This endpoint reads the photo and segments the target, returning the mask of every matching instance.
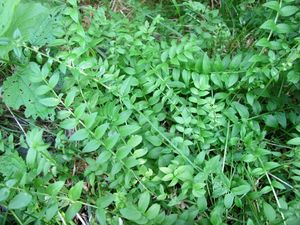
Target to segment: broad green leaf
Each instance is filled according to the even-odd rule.
[[[243,161],[247,162],[250,163],[248,162],[253,162],[257,160],[257,157],[252,154],[248,154],[243,157]]]
[[[64,181],[58,181],[56,182],[51,184],[47,187],[46,191],[49,195],[54,196],[58,194],[59,192],[63,187],[65,183]]]
[[[202,212],[206,210],[208,205],[207,202],[205,195],[203,195],[197,199],[197,207],[200,212]]]
[[[141,127],[138,125],[123,125],[125,126],[121,126],[119,129],[120,135],[124,137],[129,136],[134,133],[138,131]]]
[[[57,85],[60,77],[59,78],[59,73],[55,72],[51,77],[49,80],[49,87],[52,89]]]
[[[96,211],[96,217],[99,223],[99,224],[104,225],[108,224],[106,222],[106,214],[105,210],[101,208],[97,208]]]
[[[213,73],[212,72],[211,77],[212,82],[220,88],[223,88],[223,85],[221,77],[219,74],[215,74]]]
[[[109,124],[107,123],[105,123],[96,128],[95,133],[95,135],[97,139],[101,139],[107,130],[109,126]]]
[[[109,160],[112,154],[108,151],[104,151],[102,152],[101,152],[97,159],[97,163],[100,164],[108,162],[106,161]]]
[[[30,62],[29,65],[30,71],[31,72],[26,75],[30,78],[29,79],[32,83],[36,83],[43,82],[43,78],[42,74],[40,70],[40,66],[36,63],[34,62]]]
[[[297,138],[294,138],[288,141],[287,144],[292,145],[300,145],[300,137],[295,137]]]
[[[274,221],[276,218],[276,212],[271,205],[265,202],[263,204],[263,210],[266,217],[270,222]]]
[[[264,22],[260,27],[260,28],[268,30],[275,31],[276,29],[276,25],[274,21],[272,20],[268,20]]]
[[[69,118],[71,119],[67,119],[61,122],[60,127],[61,127],[68,130],[73,129],[77,126],[77,120],[74,118]]]
[[[153,219],[158,216],[160,209],[160,205],[158,204],[153,204],[146,212],[146,216],[149,220]]]
[[[176,47],[174,44],[169,50],[169,55],[170,59],[173,59],[175,57],[176,53]]]
[[[77,6],[77,0],[68,0],[68,4],[69,3],[73,6]]]
[[[137,135],[133,135],[128,141],[127,144],[132,148],[136,147],[137,146],[141,143],[143,139],[142,140],[142,136]]]
[[[234,195],[231,193],[229,193],[225,195],[224,200],[224,204],[227,209],[228,209],[232,206],[234,199]]]
[[[250,104],[252,107],[256,96],[251,93],[247,93],[246,96],[246,97],[248,104]]]
[[[210,89],[209,78],[209,76],[207,75],[200,75],[199,80],[199,85],[198,83],[199,87],[199,90],[203,91],[208,90]]]
[[[188,61],[188,60],[185,56],[185,55],[181,53],[182,54],[178,54],[177,57],[178,61],[187,63]]]
[[[289,33],[293,31],[292,27],[288,24],[282,23],[280,23],[276,25],[276,31],[281,34],[285,34]]]
[[[199,89],[200,87],[200,76],[202,76],[198,74],[193,72],[192,75],[193,85],[194,83],[195,87]]]
[[[280,166],[280,164],[276,162],[268,162],[264,163],[264,166],[265,170],[269,171]]]
[[[239,55],[236,55],[233,57],[231,62],[230,63],[229,67],[234,69],[238,69],[241,63],[242,59],[242,54],[237,54]]]
[[[245,118],[245,119],[249,118],[249,112],[246,106],[243,105],[238,102],[234,102],[231,104],[233,104],[241,117],[241,118]]]
[[[174,172],[175,177],[177,177],[179,179],[183,181],[188,181],[193,179],[193,175],[194,171],[193,167],[189,165],[185,165],[183,166],[179,166]]]
[[[248,218],[247,221],[246,225],[255,225],[253,221],[251,220],[253,219]]]
[[[100,141],[94,140],[90,140],[92,141],[89,141],[83,149],[82,151],[83,153],[87,153],[95,151],[99,148],[101,144]]]
[[[185,70],[183,70],[182,73],[182,78],[184,82],[188,87],[190,80],[190,78],[191,76],[189,71]]]
[[[38,87],[35,91],[36,94],[39,95],[43,95],[47,93],[51,90],[47,85],[42,85]]]
[[[275,116],[271,115],[268,115],[264,117],[264,120],[267,126],[275,128],[279,127],[278,126],[278,122]]]
[[[232,122],[237,123],[238,121],[238,117],[236,115],[236,111],[232,108],[231,107],[229,108],[223,112],[225,116],[226,115]]]
[[[142,157],[148,153],[148,150],[146,149],[138,149],[134,151],[133,155],[135,158],[139,158]]]
[[[127,111],[122,111],[119,116],[118,120],[115,122],[113,123],[116,125],[120,125],[126,122],[127,122],[127,121],[132,114],[132,110],[125,110]]]
[[[135,207],[131,206],[127,206],[127,207],[120,210],[122,216],[127,219],[131,221],[138,221],[142,216],[141,212],[136,209]]]
[[[280,11],[280,15],[283,16],[287,17],[292,15],[296,13],[299,9],[299,7],[295,6],[285,6],[281,8]]]
[[[81,195],[83,187],[83,183],[84,185],[83,181],[80,181],[74,185],[69,191],[68,193],[68,197],[72,200],[75,201],[79,199]]]
[[[15,9],[18,4],[19,4],[20,0],[2,0],[0,3],[1,3],[0,8],[0,19],[1,17],[0,24],[0,36],[5,33],[8,29],[11,23],[14,16]]]
[[[58,210],[58,204],[56,203],[52,205],[51,205],[46,209],[45,216],[46,220],[49,221],[57,214]]]
[[[73,89],[69,92],[68,92],[66,97],[64,101],[65,104],[68,108],[74,101],[74,99],[77,93],[77,89],[73,88],[75,89]]]
[[[25,192],[22,192],[18,194],[9,202],[8,208],[11,209],[20,209],[25,207],[29,205],[32,199],[32,196],[29,194]]]
[[[26,156],[26,162],[28,166],[32,168],[34,166],[36,159],[37,155],[37,151],[35,149],[31,148],[29,148],[29,149]]]
[[[175,69],[172,70],[172,75],[174,80],[177,81],[179,80],[180,76],[180,70],[175,68]]]
[[[251,186],[247,184],[245,185],[241,185],[237,187],[233,188],[232,188],[231,192],[235,195],[244,195],[248,193],[251,189]]]
[[[233,86],[238,80],[239,78],[238,74],[231,74],[233,75],[228,75],[230,76],[226,79],[226,83],[225,81],[227,87],[229,88]]]
[[[5,201],[9,196],[10,192],[8,188],[4,187],[5,188],[1,188],[0,191],[0,202],[3,201]]]
[[[138,205],[138,209],[142,212],[145,212],[147,209],[149,205],[150,201],[150,194],[147,192],[142,193],[139,197]]]
[[[164,51],[161,55],[161,61],[164,62],[168,59],[169,55],[168,51]]]
[[[300,74],[293,70],[292,69],[289,73],[288,71],[287,77],[288,81],[294,84],[298,83],[300,79]]]
[[[139,163],[139,161],[132,156],[130,156],[128,157],[123,160],[125,165],[129,168],[131,168],[137,166]]]
[[[279,3],[278,1],[269,1],[265,3],[262,5],[268,8],[272,9],[276,11],[279,11],[280,8]]]
[[[172,174],[168,174],[164,176],[160,179],[163,181],[171,181],[174,177],[174,175]]]
[[[121,96],[125,96],[129,94],[130,91],[132,86],[134,86],[139,83],[138,82],[137,79],[131,76],[129,77],[123,81],[119,90],[119,92]]]
[[[125,158],[130,152],[132,149],[132,147],[130,146],[125,145],[121,147],[117,150],[116,155],[116,157],[120,160]]]
[[[175,116],[174,119],[177,123],[181,124],[185,124],[185,120],[181,117],[179,116]]]
[[[91,128],[95,122],[98,114],[99,113],[95,112],[90,114],[89,114],[85,116],[83,120],[84,120],[85,127],[87,128]]]
[[[204,190],[205,185],[206,184],[202,183],[196,182],[198,183],[194,183],[193,186],[192,192],[195,197],[200,197],[205,194],[205,188]]]
[[[57,106],[60,102],[60,100],[56,98],[52,97],[48,97],[50,98],[44,98],[39,100],[40,103],[48,107],[53,107]]]
[[[114,199],[115,199],[113,194],[109,193],[106,193],[106,195],[102,196],[101,197],[97,199],[97,204],[98,208],[104,208],[108,207],[112,202],[113,204]]]
[[[132,75],[136,74],[136,73],[135,69],[130,67],[126,67],[125,69],[124,67],[124,72],[130,75]]]
[[[270,45],[271,45],[269,40],[266,38],[264,37],[260,39],[256,42],[255,46],[256,45],[257,46],[266,47],[270,47]]]
[[[86,107],[87,107],[85,103],[81,103],[78,107],[75,108],[74,115],[75,115],[77,119],[81,119],[82,117],[85,113]]]
[[[159,170],[161,170],[163,173],[168,174],[172,173],[173,171],[171,168],[167,167],[160,167]]]
[[[1,17],[0,26],[0,36],[4,36],[11,40],[14,39],[22,38],[22,42],[30,41],[32,44],[37,45],[46,43],[47,41],[45,39],[49,40],[53,38],[51,26],[46,30],[45,29],[45,24],[50,25],[55,20],[49,17],[47,21],[46,18],[49,14],[50,9],[46,7],[39,3],[30,1],[30,2],[15,0],[0,0],[0,19]],[[0,46],[0,57],[9,60],[8,53],[14,49],[14,53],[20,55],[22,54],[21,49],[16,47],[15,43],[10,42],[4,46]],[[44,40],[40,41],[38,44],[37,40]],[[15,5],[16,2],[21,4]],[[43,30],[43,33],[40,31]]]
[[[73,134],[72,135],[70,138],[70,141],[81,141],[85,139],[89,136],[89,132],[85,129],[81,129],[77,131]]]
[[[203,62],[202,67],[204,75],[205,74],[207,74],[211,72],[211,62],[207,54],[205,53],[203,58]]]
[[[73,113],[67,110],[60,110],[62,111],[58,111],[57,116],[57,117],[59,120],[63,120],[69,117],[69,116]]]
[[[148,135],[145,137],[147,140],[148,141],[153,145],[157,147],[162,145],[162,139],[160,137],[156,136],[148,136]]]
[[[184,51],[184,53],[185,57],[186,57],[191,60],[194,60],[194,57],[192,52],[188,51]]]
[[[67,221],[71,221],[80,210],[82,206],[81,203],[75,202],[77,203],[72,203],[68,208],[65,214],[66,215],[66,219]]]
[[[104,144],[106,148],[110,150],[113,149],[113,148],[116,144],[118,141],[120,136],[118,135],[120,134],[114,133],[113,135],[109,137],[105,140],[104,139]]]

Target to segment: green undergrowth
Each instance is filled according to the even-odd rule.
[[[0,224],[162,224],[239,225],[284,224],[295,225],[300,223],[300,106],[300,29],[299,0],[260,1],[165,1],[57,1],[0,0],[0,195]]]

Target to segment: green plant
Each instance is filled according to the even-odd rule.
[[[230,8],[212,9],[208,4],[191,1],[178,2],[173,0],[165,6],[149,6],[131,1],[125,2],[122,6],[134,11],[126,17],[103,6],[88,5],[72,0],[44,4],[37,1],[2,1],[3,5],[12,4],[9,10],[0,11],[0,18],[6,16],[5,30],[1,34],[0,57],[10,68],[13,74],[2,76],[1,94],[3,113],[1,113],[0,167],[0,203],[4,210],[0,218],[1,223],[30,224],[34,223],[55,224],[210,224],[297,224],[299,216],[300,119],[299,98],[299,64],[300,50],[298,1],[269,1],[263,4],[250,2],[237,3],[234,12],[242,18],[247,18],[247,7],[254,8],[257,15],[239,32],[237,28],[240,20],[232,17],[230,23],[223,13]],[[239,42],[248,39],[247,32],[253,31],[252,23],[261,23],[261,28],[255,30],[252,41],[248,46]],[[38,20],[30,15],[37,15],[45,20]],[[168,17],[169,9],[176,10]],[[165,8],[160,15],[154,14]],[[19,24],[23,17],[26,22]]]

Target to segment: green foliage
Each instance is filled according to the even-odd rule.
[[[3,83],[4,98],[4,102],[14,109],[18,109],[22,106],[26,106],[25,114],[26,118],[31,116],[34,118],[41,117],[42,119],[46,119],[54,115],[54,111],[57,101],[48,96],[52,96],[51,91],[51,85],[43,81],[48,75],[48,71],[46,64],[41,71],[39,67],[36,63],[30,63],[25,67],[18,70]],[[51,78],[55,77],[54,74]]]
[[[8,53],[12,50],[14,50],[18,58],[21,56],[19,46],[23,41],[27,41],[36,46],[43,46],[46,44],[55,44],[56,38],[62,36],[64,31],[61,29],[60,22],[62,18],[61,13],[65,6],[58,6],[52,7],[48,4],[39,2],[28,1],[19,1],[1,0],[0,5],[1,18],[1,22],[0,26],[4,26],[0,33],[1,36],[0,41],[4,43],[0,44],[0,57],[8,60]],[[8,7],[2,9],[1,6]]]
[[[4,223],[76,224],[83,220],[90,224],[266,224],[293,224],[299,216],[300,147],[300,111],[299,107],[300,75],[299,1],[268,1],[263,3],[251,1],[226,1],[219,6],[193,1],[171,1],[164,5],[142,4],[137,1],[124,1],[124,5],[113,5],[112,10],[102,6],[95,7],[76,0],[68,0],[67,3],[46,3],[35,1],[2,1],[15,6],[0,12],[1,17],[7,13],[5,29],[1,34],[0,58],[10,67],[10,73],[2,77],[1,92],[3,111],[0,138],[0,204],[7,212],[0,220]]]
[[[1,16],[2,19],[0,24],[1,30],[0,35],[1,35],[7,31],[10,26],[16,6],[19,4],[20,0],[6,1],[8,0],[1,0],[0,4]]]
[[[5,177],[10,177],[17,176],[21,174],[25,171],[26,171],[26,166],[24,162],[20,156],[15,152],[10,152],[8,151],[3,154],[0,160],[1,166],[0,173]]]

